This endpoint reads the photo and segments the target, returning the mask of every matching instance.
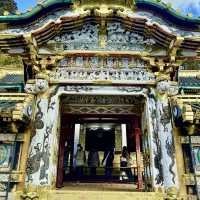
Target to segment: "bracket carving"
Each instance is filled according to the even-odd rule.
[[[162,95],[166,94],[170,96],[174,96],[178,94],[178,87],[177,83],[176,83],[166,80],[162,81],[161,81],[157,83],[157,88],[156,88],[158,93],[160,94],[158,95]]]

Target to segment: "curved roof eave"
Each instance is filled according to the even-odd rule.
[[[200,19],[187,16],[185,16],[177,12],[172,8],[168,7],[167,5],[162,2],[157,2],[153,0],[135,0],[135,4],[138,9],[145,10],[149,10],[153,11],[157,13],[163,17],[168,21],[174,22],[173,23],[184,27],[186,26],[189,28],[199,28],[200,23]]]
[[[72,4],[72,0],[49,0],[43,3],[44,4],[39,4],[30,11],[22,14],[20,15],[16,15],[0,16],[0,23],[6,23],[10,24],[14,23],[21,24],[25,23],[30,22],[35,18],[39,17],[43,15],[45,15],[46,12],[49,12],[59,8],[61,8],[64,6],[70,6],[68,5]]]
[[[200,19],[182,15],[178,13],[173,9],[169,7],[165,4],[164,3],[153,0],[131,0],[136,3],[135,4],[138,9],[147,10],[153,11],[159,14],[167,20],[172,22],[180,26],[189,28],[194,29],[198,29],[200,24]],[[14,25],[18,24],[22,24],[26,23],[31,22],[38,17],[40,17],[45,14],[56,9],[61,8],[64,6],[68,6],[72,4],[73,4],[73,0],[48,0],[42,4],[38,5],[35,7],[30,11],[20,15],[16,15],[0,16],[0,23],[14,24]]]

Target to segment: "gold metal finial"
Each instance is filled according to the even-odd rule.
[[[16,12],[16,15],[20,15],[21,13],[18,9]]]
[[[187,15],[188,17],[192,17],[193,16],[192,13],[188,13]]]
[[[27,11],[30,11],[28,12],[32,11],[32,7],[30,6]]]

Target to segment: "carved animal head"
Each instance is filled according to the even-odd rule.
[[[36,91],[39,92],[43,92],[47,90],[48,88],[48,81],[44,79],[36,79]]]

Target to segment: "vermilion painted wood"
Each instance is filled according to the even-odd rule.
[[[134,133],[135,137],[136,149],[136,153],[137,169],[137,173],[138,177],[137,188],[138,190],[142,190],[143,186],[142,172],[141,163],[141,151],[140,147],[141,143],[140,138],[141,140],[141,129],[138,127],[140,127],[139,123],[139,120],[136,116],[133,122],[134,124]]]

